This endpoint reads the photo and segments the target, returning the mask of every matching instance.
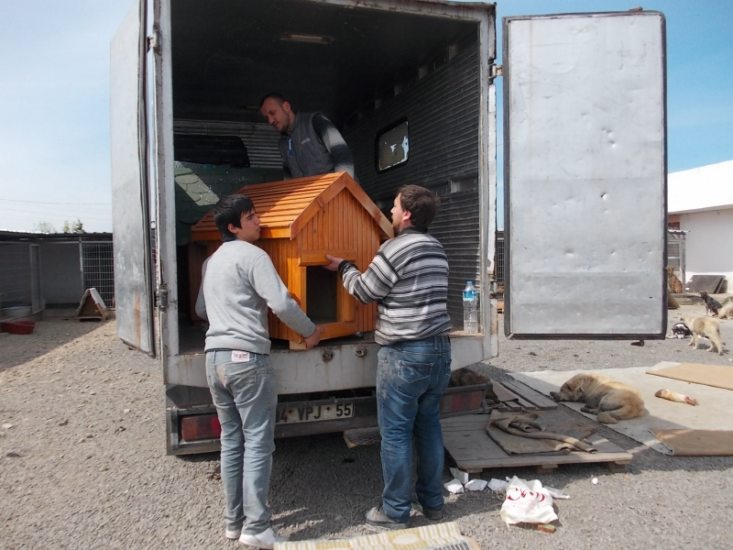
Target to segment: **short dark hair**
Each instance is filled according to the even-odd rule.
[[[260,109],[267,99],[272,99],[276,100],[280,104],[286,101],[290,103],[291,102],[280,93],[276,92],[269,92],[261,98],[259,105]]]
[[[219,200],[213,210],[213,215],[215,223],[223,241],[232,241],[237,238],[228,230],[228,225],[232,224],[236,227],[241,227],[241,215],[249,213],[255,209],[251,199],[242,194],[231,194]]]
[[[436,213],[438,204],[438,198],[432,191],[424,187],[412,184],[408,184],[401,187],[398,192],[402,209],[411,213],[411,220],[414,227],[422,232],[426,232]]]

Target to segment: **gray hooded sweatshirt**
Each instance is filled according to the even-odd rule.
[[[267,314],[268,306],[277,317],[293,330],[306,337],[311,335],[316,329],[315,325],[306,315],[290,295],[267,253],[255,245],[241,240],[224,242],[215,253],[207,259],[202,268],[202,286],[196,305],[196,314],[209,321],[209,328],[206,334],[205,350],[240,350],[269,355],[271,343],[269,337]]]

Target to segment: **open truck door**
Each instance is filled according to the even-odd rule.
[[[160,358],[165,386],[168,452],[179,455],[218,449],[218,424],[205,378],[205,324],[189,313],[201,276],[194,264],[203,249],[188,233],[194,214],[223,194],[250,184],[281,179],[277,137],[261,118],[258,101],[267,89],[281,89],[298,99],[301,110],[327,112],[353,149],[360,186],[386,212],[402,182],[419,182],[440,195],[442,207],[430,230],[444,244],[451,264],[448,305],[453,324],[452,369],[471,365],[497,354],[497,309],[490,295],[494,241],[497,162],[496,90],[491,66],[496,57],[495,4],[482,2],[372,0],[224,0],[215,3],[162,0],[137,0],[141,7],[129,15],[112,47],[112,170],[118,334],[124,341]],[[509,333],[518,337],[653,337],[664,333],[664,189],[665,185],[663,19],[659,13],[638,13],[508,19],[505,23],[506,119],[512,132],[505,137],[507,260],[508,273],[505,319]],[[276,342],[271,354],[279,385],[278,438],[373,426],[376,412],[374,393],[378,346],[369,332],[321,343],[317,348],[296,352]],[[181,137],[235,136],[247,151],[247,166],[221,166],[214,170],[182,153]],[[480,334],[463,333],[461,292],[467,280],[477,280],[482,298]],[[395,165],[376,163],[375,142],[395,128],[402,129],[390,138],[407,145],[409,160]],[[590,60],[581,48],[605,54],[607,61]]]
[[[639,12],[580,14],[503,18],[504,86],[505,263],[507,267],[504,323],[506,335],[514,337],[662,338],[666,330],[666,156],[665,21],[661,12]]]
[[[155,355],[153,316],[153,290],[148,179],[145,74],[146,41],[145,34],[145,2],[141,1],[139,6],[134,6],[113,38],[111,49],[111,73],[110,82],[111,104],[111,160],[114,260],[116,299],[115,303],[118,335],[125,342],[151,355]]]

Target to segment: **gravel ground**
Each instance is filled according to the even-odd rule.
[[[236,548],[238,544],[224,540],[221,519],[222,501],[217,454],[184,459],[165,455],[164,401],[161,370],[155,361],[128,348],[116,338],[114,320],[95,324],[48,314],[31,336],[0,334],[0,548]],[[637,548],[660,547],[733,548],[730,526],[733,515],[733,458],[677,458],[660,455],[604,427],[602,434],[635,456],[625,473],[613,473],[600,464],[562,466],[550,474],[527,468],[484,471],[484,480],[515,475],[563,490],[572,498],[558,502],[559,527],[554,534],[504,525],[498,514],[502,500],[490,491],[448,496],[447,520],[457,521],[463,532],[477,540],[482,548]],[[276,451],[271,496],[276,526],[294,540],[347,537],[370,532],[362,522],[363,512],[376,502],[382,486],[377,446],[347,449],[339,435],[280,440]],[[507,372],[649,366],[664,360],[732,364],[732,354],[718,355],[688,348],[686,340],[647,341],[644,347],[630,346],[629,341],[506,341],[500,336],[500,355],[476,368],[500,380]],[[685,306],[670,313],[670,324],[681,314],[703,314],[702,306]],[[723,339],[733,346],[733,321],[722,321]],[[422,516],[416,516],[415,525],[426,524]]]

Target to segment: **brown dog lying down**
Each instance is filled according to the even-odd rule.
[[[574,376],[564,383],[558,392],[550,392],[551,397],[557,401],[585,402],[585,406],[581,408],[582,412],[596,414],[598,421],[605,423],[615,423],[619,420],[629,419],[642,416],[646,413],[643,400],[638,391],[627,385],[601,374],[591,373],[582,373]]]
[[[720,320],[710,317],[700,317],[692,319],[684,319],[683,321],[689,327],[692,332],[692,337],[689,345],[694,347],[694,349],[698,349],[699,343],[701,337],[707,338],[711,344],[709,351],[717,351],[719,355],[723,355],[723,345],[720,333]]]

